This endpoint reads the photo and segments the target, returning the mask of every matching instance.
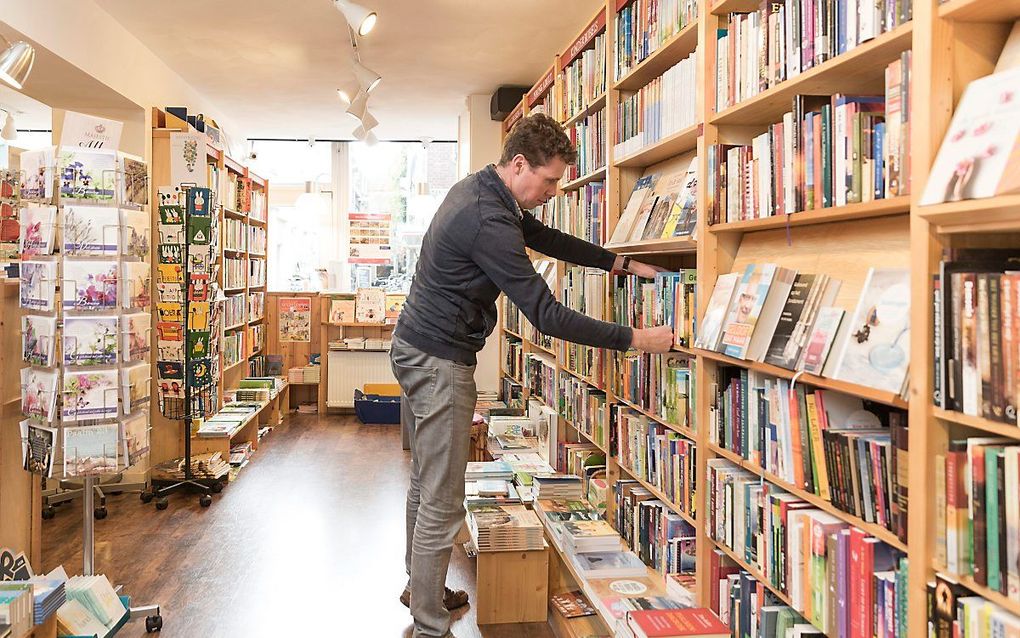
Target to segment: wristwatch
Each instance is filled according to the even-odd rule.
[[[629,265],[631,261],[631,257],[627,256],[626,255],[623,259],[622,264],[622,270],[626,272],[629,272]]]

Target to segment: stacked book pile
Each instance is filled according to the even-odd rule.
[[[314,414],[318,412],[318,407],[317,403],[313,402],[300,403],[297,409],[298,413],[303,414]]]
[[[465,483],[465,506],[469,510],[476,506],[489,505],[521,504],[522,500],[517,488],[511,483],[504,480],[482,480]]]
[[[46,621],[66,600],[66,595],[64,582],[60,580],[41,576],[37,576],[25,581],[12,581],[5,583],[0,583],[0,591],[13,587],[20,587],[26,585],[31,585],[33,591],[34,605],[33,624],[38,625]]]
[[[25,584],[17,587],[3,588],[0,592],[0,620],[10,626],[13,635],[19,636],[26,635],[31,629],[33,622],[33,594],[31,585]]]
[[[565,521],[562,526],[562,537],[566,547],[570,552],[577,553],[612,552],[620,549],[621,539],[617,531],[608,522],[601,520],[587,520]]]
[[[540,499],[549,499],[578,500],[582,498],[583,491],[581,478],[573,475],[558,473],[547,473],[543,474],[536,474],[532,477],[535,488],[535,498]]]
[[[251,419],[258,412],[258,406],[244,403],[234,403],[226,405],[219,413],[202,422],[196,434],[199,438],[208,438],[229,437]]]
[[[105,635],[125,617],[127,610],[106,577],[102,575],[95,576],[76,576],[68,580],[65,586],[67,601],[57,612],[59,635]]]
[[[253,451],[253,447],[250,441],[231,446],[230,453],[230,465],[239,467],[244,465],[251,458]]]
[[[209,454],[193,455],[191,459],[191,468],[193,477],[199,479],[218,479],[226,475],[230,469],[230,464],[223,460],[221,453],[217,452]],[[184,478],[185,461],[182,457],[161,463],[154,467],[152,477],[157,480],[179,480]]]
[[[545,547],[542,523],[534,512],[521,505],[492,505],[473,508],[468,518],[471,535],[479,552],[540,550]]]
[[[490,461],[486,462],[469,462],[465,472],[465,481],[492,480],[501,480],[508,481],[513,479],[513,471],[511,466],[507,463],[503,461]]]

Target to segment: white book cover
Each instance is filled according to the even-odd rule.
[[[24,415],[38,417],[48,422],[53,420],[56,402],[58,375],[57,371],[53,370],[29,367],[21,369],[21,410]]]
[[[115,316],[103,317],[65,317],[62,340],[62,356],[63,364],[69,366],[105,366],[116,365],[118,358],[118,329],[119,319]]]
[[[382,323],[385,318],[385,291],[378,288],[358,288],[356,295],[356,321],[360,323]]]
[[[137,411],[121,422],[122,428],[122,438],[124,442],[124,456],[127,466],[132,466],[139,462],[148,451],[150,446],[149,429],[149,414],[144,411]]]
[[[651,187],[646,186],[634,189],[609,241],[610,245],[626,242],[628,239],[643,205],[645,198],[651,193]]]
[[[20,272],[20,307],[30,310],[41,311],[53,311],[55,307],[55,297],[57,273],[57,262],[50,262],[26,261],[21,263]]]
[[[151,315],[147,313],[136,313],[123,316],[121,327],[123,337],[121,349],[123,362],[146,361],[151,349]]]
[[[144,261],[148,260],[150,256],[151,219],[149,213],[141,210],[125,209],[120,209],[121,244],[125,256],[134,257]]]
[[[121,232],[119,210],[111,207],[65,204],[63,208],[63,227],[62,238],[65,253],[71,255],[116,255],[119,250]]]
[[[702,320],[701,327],[695,345],[698,349],[717,350],[722,332],[723,323],[728,313],[740,277],[740,273],[727,273],[718,277],[708,307]]]
[[[88,421],[100,419],[115,418],[118,414],[119,389],[118,384],[118,371],[113,369],[97,371],[65,371],[61,393],[63,402],[61,416],[64,422]]]
[[[50,367],[54,365],[55,359],[56,317],[25,315],[22,318],[22,361],[34,365]]]
[[[78,261],[69,259],[64,261],[64,272],[62,278],[62,302],[65,310],[87,311],[116,309],[118,293],[118,263],[114,261]]]
[[[53,197],[53,191],[55,160],[55,150],[53,146],[42,150],[23,152],[20,157],[20,162],[23,179],[21,186],[21,195],[23,199],[41,199],[48,200]]]
[[[63,431],[64,439],[64,473],[65,477],[85,476],[98,474],[115,473],[118,467],[120,445],[119,438],[120,425],[116,423],[96,425],[65,427]]]
[[[121,304],[124,309],[138,311],[148,309],[151,304],[151,266],[146,262],[123,262],[120,281],[122,287],[121,294]]]
[[[60,180],[60,193],[63,198],[108,201],[114,199],[117,168],[116,154],[112,152],[94,151],[71,147],[61,147],[59,160]]]
[[[20,228],[19,247],[23,258],[39,255],[52,255],[54,246],[56,206],[24,206],[20,213],[21,230]]]
[[[138,409],[142,407],[149,402],[151,381],[151,365],[143,362],[124,368],[122,377],[123,389],[123,402],[125,414],[137,413]]]
[[[904,382],[909,364],[909,344],[910,274],[908,269],[873,269],[869,272],[857,307],[849,323],[850,337],[844,342],[834,378],[899,394]]]

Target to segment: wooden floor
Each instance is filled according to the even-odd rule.
[[[172,496],[170,508],[161,512],[141,503],[135,493],[108,498],[109,517],[96,523],[96,568],[121,584],[136,604],[159,603],[162,608],[165,638],[218,638],[315,636],[381,638],[411,636],[412,618],[397,599],[404,586],[404,503],[409,455],[401,450],[399,431],[396,426],[363,426],[351,417],[294,416],[268,436],[252,462],[207,510],[198,506],[196,496]],[[79,501],[58,507],[56,519],[44,522],[43,566],[47,571],[62,563],[70,574],[81,571],[81,510]],[[546,638],[554,636],[547,624],[489,626],[479,629],[470,607],[459,615],[452,629],[457,638]],[[448,583],[475,595],[473,562],[456,546]],[[134,621],[119,635],[133,638],[145,635],[143,621]]]

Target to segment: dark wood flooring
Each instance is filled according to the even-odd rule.
[[[397,598],[404,585],[404,500],[410,454],[401,450],[399,431],[396,426],[363,426],[352,417],[292,416],[265,439],[254,459],[207,509],[200,508],[194,495],[174,495],[166,512],[141,503],[136,493],[108,497],[109,517],[96,523],[96,568],[121,585],[137,604],[158,603],[162,608],[165,638],[317,637],[409,638],[413,619]],[[70,574],[81,572],[81,502],[59,506],[56,518],[43,524],[43,568],[48,570],[62,563]],[[547,624],[477,626],[471,607],[460,614],[452,629],[458,638],[552,638]],[[455,546],[448,583],[475,595],[474,562]],[[132,638],[144,636],[144,622],[134,620],[120,635]]]

